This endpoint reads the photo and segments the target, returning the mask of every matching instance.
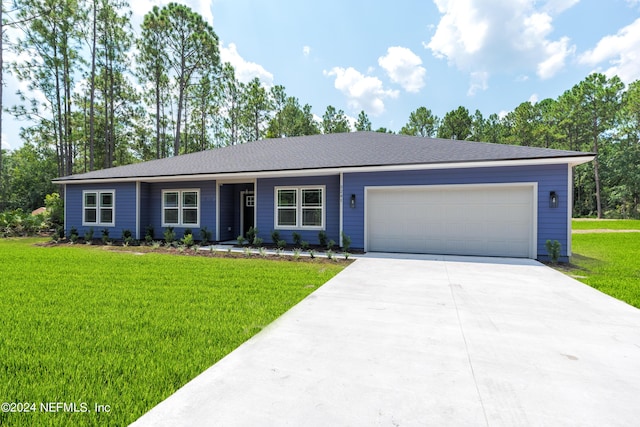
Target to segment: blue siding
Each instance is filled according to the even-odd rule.
[[[174,227],[177,239],[183,237],[184,229],[189,228],[192,230],[195,239],[200,239],[200,229],[206,226],[211,233],[215,233],[216,225],[216,217],[215,213],[216,205],[216,181],[193,181],[195,182],[165,183],[154,183],[148,184],[148,190],[145,197],[147,201],[145,211],[147,212],[146,217],[147,222],[141,222],[142,234],[146,226],[150,224],[154,227],[155,239],[162,239],[165,229],[162,225],[162,191],[170,189],[200,189],[200,223],[198,227]]]
[[[92,227],[94,231],[94,238],[99,239],[101,236],[101,229],[108,228],[110,238],[119,239],[122,237],[122,230],[127,229],[134,233],[136,229],[136,184],[135,183],[88,184],[66,185],[66,204],[65,231],[67,236],[72,226],[76,228],[81,236]],[[106,227],[101,225],[89,226],[83,226],[83,202],[82,198],[84,190],[88,191],[115,190],[115,226],[111,227]]]
[[[151,221],[150,200],[150,185],[147,183],[140,183],[140,222],[139,239],[144,239],[146,234],[147,226],[153,226]],[[157,231],[154,226],[154,238],[157,238]]]
[[[154,228],[154,239],[162,239],[164,230],[161,223],[162,213],[162,189],[200,189],[200,226],[191,228],[197,240],[200,236],[200,228],[207,227],[211,232],[215,231],[216,222],[215,213],[215,181],[203,181],[201,182],[173,183],[140,183],[140,222],[139,239],[144,238],[146,228],[150,225]],[[123,229],[129,229],[135,236],[136,226],[136,182],[132,183],[96,184],[89,184],[67,185],[67,200],[65,228],[68,232],[71,227],[76,227],[81,237],[90,227],[82,227],[82,191],[87,190],[115,190],[115,227],[93,226],[95,238],[100,238],[102,229],[107,227],[110,231],[110,238],[121,239]],[[181,238],[186,227],[174,227],[177,238]]]
[[[275,227],[275,221],[274,188],[280,186],[325,186],[326,190],[325,199],[326,203],[325,212],[325,229],[328,240],[334,240],[337,244],[340,240],[339,221],[340,180],[338,175],[333,176],[297,177],[259,179],[257,183],[257,201],[256,212],[257,220],[256,224],[259,231],[259,236],[267,242],[271,242],[271,233]],[[301,233],[302,239],[312,244],[318,244],[318,230],[279,229],[280,237],[289,243],[293,242],[292,235],[294,231]]]
[[[435,185],[534,182],[538,182],[538,231],[537,252],[539,258],[545,259],[547,255],[545,245],[546,239],[557,240],[562,244],[562,257],[566,260],[567,248],[568,166],[564,164],[536,166],[454,169],[394,172],[344,173],[343,184],[343,227],[346,234],[351,237],[353,248],[364,248],[364,188],[375,186]],[[329,239],[340,242],[340,179],[338,175],[257,179],[256,222],[260,237],[267,242],[271,242],[271,232],[274,228],[274,186],[326,186],[325,229]],[[163,238],[162,215],[162,189],[200,189],[200,225],[191,229],[199,238],[199,229],[206,226],[213,233],[216,229],[216,181],[199,181],[175,183],[140,183],[140,224],[139,237],[143,239],[146,226],[153,226],[156,240]],[[76,227],[81,235],[90,227],[82,227],[82,190],[115,190],[115,226],[110,228],[110,237],[121,238],[123,229],[136,230],[136,183],[102,184],[67,184],[66,189],[66,211],[65,226],[67,233],[72,226]],[[252,188],[253,184],[225,184],[220,186],[219,201],[220,213],[219,240],[234,239],[240,232],[240,192]],[[318,244],[318,230],[286,230],[280,230],[281,237],[291,244],[293,231],[301,232],[302,238],[312,244]],[[552,190],[559,196],[559,207],[555,209],[549,208],[549,194]],[[183,237],[184,227],[175,227],[177,238]],[[356,196],[356,208],[349,207],[352,193]],[[96,226],[93,235],[99,239],[102,226]]]
[[[219,195],[220,199],[219,201],[220,217],[220,227],[219,231],[220,233],[219,240],[223,241],[235,239],[238,235],[235,223],[235,211],[234,207],[238,205],[234,204],[235,199],[236,189],[234,184],[225,184],[220,187]]]
[[[545,246],[546,239],[557,240],[562,244],[562,256],[567,257],[567,208],[568,165],[562,164],[537,166],[455,169],[392,172],[360,173],[345,174],[343,180],[343,207],[344,211],[343,226],[344,232],[352,238],[352,248],[364,248],[364,188],[368,186],[469,184],[533,182],[538,182],[538,234],[537,249],[538,257],[544,259],[547,254]],[[554,209],[549,207],[549,191],[555,191],[559,197],[559,207]],[[350,199],[352,194],[356,194],[356,208],[350,208]]]

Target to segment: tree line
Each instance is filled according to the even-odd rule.
[[[2,108],[29,123],[20,134],[24,146],[8,153],[0,151],[0,209],[32,209],[42,205],[45,195],[55,190],[51,178],[263,139],[327,133],[373,130],[372,123],[363,110],[353,123],[342,110],[328,105],[320,121],[313,118],[312,107],[287,93],[280,84],[267,88],[256,78],[246,83],[238,81],[232,65],[220,61],[218,36],[204,18],[184,5],[173,3],[152,9],[144,18],[139,31],[132,28],[130,5],[124,0],[14,0],[9,9],[3,1],[3,28],[18,34],[17,41],[5,47],[15,52],[20,59],[3,67],[35,92],[19,93],[21,103]],[[426,137],[433,137],[595,152],[598,160],[575,169],[574,215],[582,216],[639,217],[640,188],[640,83],[636,81],[627,87],[617,78],[594,73],[555,99],[546,99],[536,103],[524,102],[505,116],[472,114],[463,105],[439,118],[426,107],[416,109],[397,133]],[[378,132],[394,132],[379,127]]]

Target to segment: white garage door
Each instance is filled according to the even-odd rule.
[[[368,188],[366,192],[366,250],[371,251],[446,254],[490,256],[527,257],[534,258],[534,190],[534,185],[516,186],[453,185],[447,186],[384,188]]]

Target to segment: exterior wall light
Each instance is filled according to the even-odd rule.
[[[557,208],[558,206],[558,196],[556,192],[555,191],[551,191],[549,195],[549,207],[552,208]]]
[[[356,206],[356,196],[355,194],[351,194],[350,202],[350,206],[351,208],[355,208]]]

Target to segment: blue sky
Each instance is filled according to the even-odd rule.
[[[523,102],[555,98],[594,71],[619,76],[627,84],[640,78],[640,0],[397,0],[386,2],[351,0],[298,1],[288,0],[181,0],[210,21],[221,42],[221,57],[235,66],[238,79],[246,82],[257,75],[266,86],[283,85],[289,95],[311,105],[314,114],[321,117],[328,105],[344,110],[348,116],[356,117],[361,109],[368,114],[374,128],[384,127],[397,132],[407,121],[410,113],[423,105],[440,117],[461,105],[473,112],[478,109],[486,116],[493,113],[504,114]],[[153,6],[169,3],[163,0],[132,0],[134,28],[138,28],[143,15]],[[15,125],[7,125],[4,133],[11,148],[16,148]],[[10,104],[10,82],[4,104]]]

